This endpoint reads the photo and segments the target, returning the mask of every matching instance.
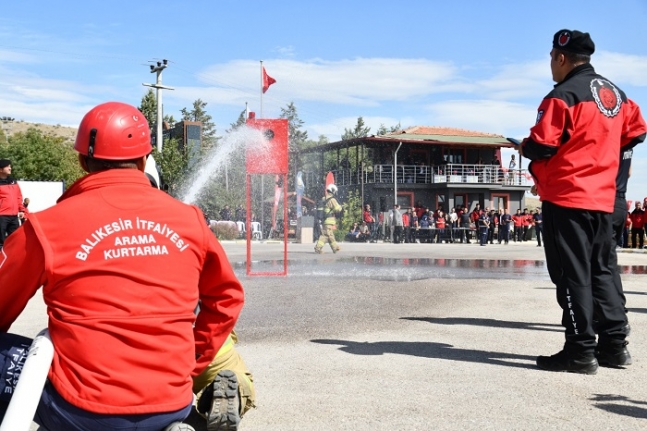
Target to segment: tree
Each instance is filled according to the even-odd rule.
[[[138,109],[143,113],[152,129],[157,122],[157,101],[155,92],[150,87],[148,91],[142,98],[141,103]]]
[[[17,133],[9,138],[7,142],[0,142],[0,158],[8,158],[12,160],[13,176],[22,180],[39,181],[63,181],[69,185],[85,174],[78,162],[77,154],[69,143],[66,143],[65,138],[46,134],[35,128],[30,128],[25,132]]]
[[[366,127],[364,122],[363,117],[359,116],[354,129],[344,129],[344,133],[342,136],[342,140],[350,140],[350,139],[366,137],[370,132],[370,127]]]
[[[230,128],[226,131],[226,133],[230,133],[236,130],[241,126],[245,124],[246,124],[246,110],[243,110],[240,114],[236,122],[230,124]]]
[[[169,128],[173,128],[175,125],[176,124],[176,120],[174,119],[173,115],[165,115],[163,121],[168,124]]]
[[[201,99],[198,99],[193,102],[193,109],[189,111],[185,108],[181,109],[182,119],[184,121],[202,122],[202,145],[204,150],[208,150],[217,144],[219,139],[216,135],[216,125],[213,123],[212,118],[205,110],[207,103],[202,101]]]
[[[382,136],[390,133],[394,133],[401,130],[401,125],[399,122],[398,124],[387,129],[384,124],[381,124],[377,132],[377,136]]]
[[[162,182],[168,186],[168,193],[178,198],[177,194],[182,188],[186,180],[186,175],[188,168],[189,157],[185,148],[180,148],[176,139],[173,138],[165,142],[161,153],[154,146],[152,154],[160,171]]]
[[[304,146],[308,138],[307,131],[302,131],[301,128],[304,123],[299,117],[294,102],[290,102],[287,107],[281,109],[280,118],[288,120],[289,134],[289,152],[295,152],[299,151],[305,147]]]

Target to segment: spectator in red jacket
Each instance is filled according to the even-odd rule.
[[[521,209],[517,209],[517,213],[512,216],[512,218],[514,225],[514,231],[513,238],[515,242],[521,242],[523,234],[523,226],[524,216],[521,212]]]
[[[641,205],[641,202],[637,201],[635,203],[635,209],[632,211],[630,216],[632,224],[631,232],[632,242],[632,248],[638,248],[642,249],[644,245],[644,232],[645,214],[644,210]]]
[[[23,199],[20,187],[15,179],[11,176],[12,170],[11,161],[7,159],[0,159],[0,249],[2,247],[6,238],[14,232],[20,225],[20,221],[24,216],[25,206],[24,208]]]
[[[481,210],[480,203],[477,203],[474,210],[470,213],[470,216],[471,222],[478,226],[478,221],[480,217]]]
[[[522,223],[522,240],[524,241],[528,241],[528,237],[530,228],[533,222],[532,218],[532,214],[529,213],[527,208],[524,208],[522,216],[523,216]]]

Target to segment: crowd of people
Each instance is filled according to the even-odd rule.
[[[459,206],[446,212],[441,204],[435,211],[418,202],[415,206],[404,210],[398,204],[386,214],[382,211],[375,217],[369,204],[364,205],[362,222],[355,223],[347,235],[347,239],[353,241],[361,240],[374,242],[381,240],[394,243],[470,243],[475,240],[482,246],[488,244],[530,241],[533,226],[538,246],[542,246],[542,219],[541,208],[536,208],[532,213],[527,209],[518,209],[514,215],[510,215],[507,209],[482,208],[478,202],[471,212],[466,206]]]

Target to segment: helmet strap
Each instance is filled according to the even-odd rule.
[[[88,157],[93,157],[97,131],[96,127],[90,130],[90,135],[88,149]]]

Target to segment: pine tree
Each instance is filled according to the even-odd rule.
[[[350,139],[366,137],[370,132],[370,127],[366,127],[364,122],[363,117],[359,116],[354,129],[349,129],[345,128],[342,136],[342,140],[350,140]]]
[[[202,122],[202,145],[204,151],[216,145],[219,139],[216,135],[216,125],[213,123],[211,115],[207,114],[205,109],[207,104],[208,103],[198,99],[193,102],[192,109],[190,111],[186,108],[181,109],[182,121]]]
[[[149,89],[147,93],[142,97],[141,103],[138,109],[143,113],[149,124],[152,130],[157,122],[157,101],[155,93],[153,89]]]
[[[288,120],[289,134],[289,152],[296,152],[304,148],[305,143],[308,139],[307,131],[300,130],[304,123],[299,117],[294,102],[290,102],[287,107],[281,109],[281,113],[280,118]]]

